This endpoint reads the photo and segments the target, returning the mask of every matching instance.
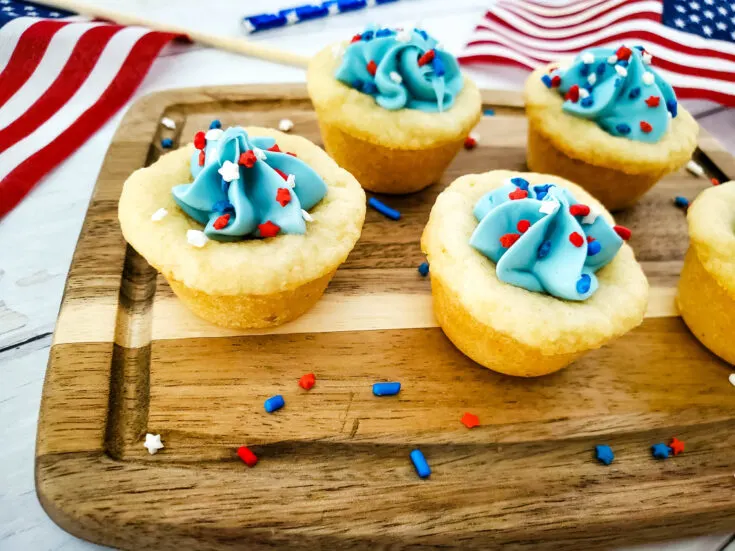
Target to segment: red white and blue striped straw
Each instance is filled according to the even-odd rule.
[[[379,5],[397,2],[399,0],[328,0],[318,4],[309,4],[281,10],[277,12],[245,16],[242,20],[242,26],[245,33],[249,34],[271,29],[280,28],[312,20],[323,19],[333,15],[361,10]]]

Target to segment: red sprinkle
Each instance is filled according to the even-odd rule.
[[[647,107],[653,108],[658,106],[660,102],[660,98],[657,96],[651,96],[645,100],[645,103],[649,106]]]
[[[464,144],[464,148],[468,150],[471,150],[475,148],[477,144],[477,140],[471,136],[467,136],[465,139]]]
[[[299,379],[298,383],[300,387],[306,390],[310,390],[315,384],[316,379],[314,373],[309,373],[304,375]]]
[[[286,173],[279,169],[274,167],[274,170],[285,180],[289,179],[288,178],[288,176]]]
[[[632,50],[624,46],[622,46],[616,51],[616,55],[618,59],[619,60],[628,60],[632,54]]]
[[[570,100],[575,103],[578,101],[579,97],[579,86],[575,84],[575,85],[571,86],[565,96],[565,100]]]
[[[418,60],[418,66],[422,66],[428,63],[432,62],[435,57],[435,51],[432,49],[433,50],[429,50],[422,55]]]
[[[204,150],[200,150],[199,154],[198,161],[199,166],[204,166],[205,162],[205,152]]]
[[[561,78],[559,75],[555,75],[551,80],[551,85],[552,87],[556,87],[560,86],[561,82]]]
[[[571,215],[576,216],[586,216],[590,214],[590,210],[589,206],[582,204],[577,204],[570,206],[569,210]]]
[[[643,132],[647,133],[652,132],[653,128],[651,124],[645,121],[641,121],[640,123],[640,127]]]
[[[572,244],[576,247],[581,247],[584,243],[585,242],[583,237],[577,232],[573,232],[569,235],[569,239]]]
[[[295,153],[291,152],[287,152],[288,155],[295,157],[297,157],[297,155]]]
[[[480,422],[479,421],[479,416],[467,412],[461,417],[461,422],[469,429],[479,426]]]
[[[367,69],[370,74],[374,76],[376,74],[377,70],[377,65],[375,61],[371,60],[367,65]]]
[[[283,207],[290,203],[291,199],[291,194],[289,189],[285,188],[278,188],[276,197],[276,201]]]
[[[504,248],[510,248],[521,236],[520,234],[512,233],[508,233],[500,237],[499,240],[501,244]]]
[[[240,155],[238,160],[238,164],[245,166],[247,168],[252,168],[257,160],[257,158],[252,150],[248,150]]]
[[[617,225],[616,224],[613,228],[616,233],[625,241],[629,240],[631,236],[631,230],[626,227]]]
[[[711,182],[713,186],[715,186],[720,185],[720,181],[716,178],[712,177],[714,178],[711,178]]]
[[[266,150],[273,152],[282,152],[279,147],[277,143],[275,144]]]
[[[194,145],[196,149],[204,149],[206,146],[206,142],[205,133],[201,131],[195,134],[194,139]]]
[[[685,443],[679,440],[675,437],[673,437],[668,444],[671,449],[674,456],[678,455],[683,452],[685,447]]]
[[[354,35],[352,39],[351,38],[351,43],[353,43],[361,40],[361,34],[358,34]]]
[[[595,239],[595,238],[591,236],[587,236],[587,238],[586,239],[588,243],[590,243],[596,240]]]
[[[249,467],[253,467],[258,463],[258,459],[252,451],[248,447],[242,446],[236,451],[241,460]]]
[[[258,225],[259,232],[261,237],[265,238],[274,237],[279,233],[280,227],[274,223],[269,220],[264,223]]]
[[[517,228],[520,233],[524,233],[530,228],[531,224],[529,220],[523,219],[518,222],[517,227]]]
[[[517,189],[510,193],[509,194],[509,198],[512,200],[516,200],[523,199],[528,197],[528,192],[525,190],[519,189]]]
[[[220,230],[226,227],[229,222],[230,218],[230,214],[223,214],[217,218],[213,224],[213,227],[218,230]]]

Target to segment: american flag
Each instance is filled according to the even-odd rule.
[[[0,219],[12,209],[40,179],[66,158],[82,144],[129,100],[160,51],[175,35],[137,27],[128,27],[85,19],[72,13],[22,1],[0,0]]]
[[[600,46],[618,47],[623,43],[642,46],[653,55],[653,66],[674,88],[680,98],[708,99],[730,106],[735,106],[735,0],[573,0],[562,5],[552,5],[533,0],[499,0],[485,15],[459,59],[463,63],[491,63],[516,65],[533,68],[576,54],[589,47]]]

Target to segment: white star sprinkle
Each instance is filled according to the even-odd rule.
[[[302,218],[307,222],[313,222],[314,219],[313,218],[306,210],[302,209],[301,210]]]
[[[588,90],[585,88],[580,88],[579,91],[579,97],[583,99],[589,96],[590,95]]]
[[[730,383],[734,386],[735,386],[735,373],[731,373],[728,378]]]
[[[643,74],[642,79],[643,83],[649,86],[653,84],[654,82],[654,77],[653,73],[647,71]]]
[[[226,160],[218,170],[218,172],[227,183],[231,182],[235,180],[239,179],[240,175],[239,168],[238,164],[228,160]]]
[[[686,12],[686,8],[684,6],[680,5],[676,5],[675,8],[679,13],[684,13]]]
[[[156,212],[155,211],[151,217],[151,221],[157,222],[161,220],[165,217],[166,217],[168,213],[167,209],[163,208],[159,208]]]
[[[678,18],[674,20],[675,25],[680,28],[686,27],[685,26],[685,22],[680,18]]]
[[[389,74],[390,79],[395,83],[397,84],[401,84],[402,82],[402,78],[400,74],[392,70]]]
[[[283,131],[284,132],[289,132],[294,126],[294,122],[289,119],[282,119],[279,123],[279,130]]]
[[[286,182],[287,187],[291,188],[292,189],[296,186],[295,180],[295,175],[293,174],[288,174]]]
[[[187,242],[194,247],[201,248],[205,246],[209,240],[209,239],[202,231],[198,230],[189,229],[186,234]]]
[[[650,65],[652,62],[652,55],[647,52],[644,51],[642,54],[642,59],[644,63]]]
[[[702,26],[702,30],[708,37],[712,35],[713,33],[713,31],[711,27],[707,25]]]
[[[690,21],[697,23],[700,21],[700,17],[699,16],[695,14],[691,14],[689,17]]]
[[[703,13],[704,16],[709,19],[713,19],[715,15],[711,10],[705,10]]]
[[[407,30],[402,30],[397,33],[395,37],[396,41],[401,42],[409,42],[411,39],[411,32]]]
[[[220,138],[224,131],[222,129],[218,128],[213,128],[215,129],[210,129],[206,132],[205,137],[206,141],[217,140]]]
[[[286,20],[288,24],[294,24],[298,22],[299,20],[298,16],[295,11],[291,11],[286,14]]]
[[[610,64],[614,64],[617,63],[618,59],[616,55],[612,55],[607,58],[607,62]]]
[[[592,209],[590,209],[590,213],[582,218],[581,221],[584,224],[593,224],[596,220],[598,218],[599,214],[598,212]]]
[[[253,149],[253,153],[254,153],[257,159],[263,161],[267,159],[267,156],[263,150],[259,148],[255,147]]]
[[[587,52],[582,54],[581,59],[583,63],[588,64],[592,64],[594,61],[594,55],[591,53]]]
[[[589,75],[587,79],[589,84],[592,85],[593,85],[596,83],[597,77],[595,73],[593,73]]]
[[[155,434],[147,433],[145,439],[144,446],[148,451],[150,455],[155,455],[159,449],[165,448],[161,441],[161,437],[160,434]]]
[[[727,28],[727,24],[723,22],[717,22],[716,25],[717,29],[720,30],[726,30]]]
[[[165,127],[169,129],[173,130],[176,128],[176,124],[174,120],[168,117],[163,117],[161,120],[161,124]]]
[[[541,205],[539,208],[539,212],[546,214],[552,214],[556,212],[560,207],[560,203],[556,199],[541,201]]]
[[[618,74],[622,77],[627,77],[628,72],[626,68],[620,65],[615,65],[615,69]]]
[[[339,14],[339,6],[336,2],[334,3],[329,5],[328,7],[328,11],[330,15],[335,15]]]
[[[700,9],[700,5],[698,2],[694,1],[690,2],[689,1],[689,5],[692,10],[698,10]]]

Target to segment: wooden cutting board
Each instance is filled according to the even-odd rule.
[[[191,315],[176,299],[165,282],[123,241],[117,220],[117,203],[125,177],[159,157],[162,136],[183,144],[216,117],[224,124],[276,126],[282,117],[294,120],[294,132],[321,143],[314,115],[303,86],[209,87],[165,92],[142,98],[127,114],[107,153],[72,263],[52,347],[40,415],[36,459],[37,492],[45,510],[63,529],[88,540],[129,549],[487,549],[497,545],[587,549],[728,530],[735,528],[735,388],[727,382],[730,368],[697,343],[677,315],[672,301],[687,242],[685,215],[671,204],[676,194],[692,198],[711,183],[683,171],[667,178],[617,221],[633,229],[632,244],[652,284],[651,303],[645,322],[638,329],[558,373],[532,381],[500,376],[475,364],[452,347],[432,318],[429,280],[419,277],[419,238],[437,194],[458,175],[500,168],[524,171],[526,122],[517,93],[486,92],[486,106],[497,111],[480,122],[480,147],[459,154],[441,183],[413,196],[383,198],[404,214],[397,223],[369,210],[361,239],[315,308],[295,322],[273,330],[247,333],[219,329]],[[716,178],[735,177],[735,160],[704,132],[696,159]],[[674,435],[687,443],[684,454],[661,462],[652,459],[649,447]],[[434,471],[428,481],[417,478],[408,453],[419,446]],[[399,396],[378,399],[371,394],[372,382],[394,380],[404,385]],[[607,468],[593,460],[593,447],[601,442],[613,446],[617,459]],[[160,433],[166,448],[151,457],[143,446],[145,432]],[[235,454],[240,445],[249,445],[261,461],[251,470]],[[279,392],[286,398],[286,408],[269,416],[262,401]],[[469,431],[459,421],[465,410],[479,415],[482,425]],[[315,372],[318,384],[308,393],[296,385],[306,372]],[[175,133],[159,124],[164,115],[178,122]]]

